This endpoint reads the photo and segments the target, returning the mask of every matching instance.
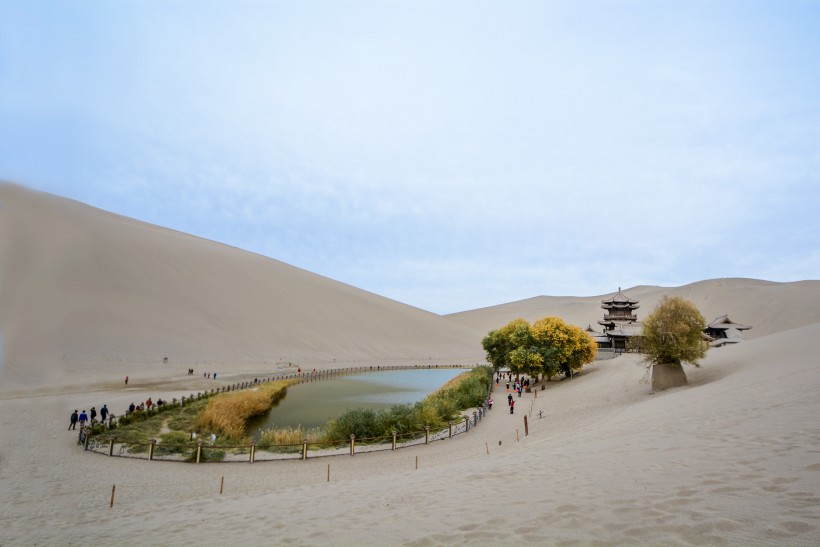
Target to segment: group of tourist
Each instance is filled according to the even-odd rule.
[[[515,401],[512,393],[510,393],[511,387],[513,392],[516,392],[521,398],[523,390],[529,388],[530,382],[529,378],[518,376],[513,377],[513,372],[507,372],[505,373],[501,372],[496,375],[495,382],[498,387],[503,380],[505,382],[510,414],[514,414]],[[492,407],[492,399],[488,399],[488,405],[491,410]]]
[[[110,418],[114,418],[105,404],[97,411],[96,406],[91,407],[90,411],[84,410],[81,411],[75,410],[70,414],[70,423],[68,427],[69,430],[75,430],[78,423],[81,428],[87,426],[92,426],[98,423],[104,423]],[[143,411],[150,410],[155,407],[159,407],[168,403],[160,398],[155,403],[150,397],[146,401],[136,404],[133,401],[129,406],[126,414]]]
[[[70,424],[67,430],[75,430],[78,422],[81,428],[87,425],[92,426],[99,421],[97,420],[98,412],[96,407],[92,406],[89,413],[85,409],[81,412],[74,410],[70,416]],[[110,417],[114,417],[109,412],[107,405],[104,404],[99,411],[100,422],[105,422]]]
[[[150,411],[154,407],[159,407],[168,403],[160,398],[155,403],[150,397],[144,402],[142,402],[138,405],[132,402],[128,408],[127,415],[134,412],[145,411]]]

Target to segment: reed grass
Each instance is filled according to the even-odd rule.
[[[306,438],[309,444],[314,444],[319,443],[323,440],[324,434],[323,430],[319,428],[302,429],[301,425],[296,427],[285,427],[279,428],[273,427],[262,431],[259,436],[259,440],[257,444],[260,448],[265,448],[277,445],[301,445]]]
[[[253,417],[265,413],[280,399],[286,394],[288,386],[292,384],[294,380],[280,380],[265,384],[253,389],[221,394],[210,399],[198,422],[200,428],[211,431],[229,441],[240,443],[247,441],[246,425],[248,420]]]

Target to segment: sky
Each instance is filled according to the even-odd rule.
[[[425,310],[445,314],[545,295],[602,295],[640,284],[674,286],[717,277],[750,277],[782,282],[820,277],[820,2],[776,1],[383,1],[87,1],[57,2],[0,0],[0,178],[88,203],[96,207],[252,251]]]

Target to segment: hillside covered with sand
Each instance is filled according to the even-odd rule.
[[[120,378],[126,375],[163,374],[170,368],[160,366],[166,357],[175,371],[196,363],[225,371],[239,363],[274,369],[277,363],[323,364],[361,362],[365,360],[477,362],[483,355],[471,330],[433,314],[300,269],[278,261],[221,244],[108,213],[74,201],[0,184],[0,330],[3,336],[3,383],[29,387],[56,381],[75,383],[91,373],[98,378]]]

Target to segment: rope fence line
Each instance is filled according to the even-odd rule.
[[[394,431],[392,436],[358,439],[352,434],[349,442],[323,443],[309,442],[306,438],[300,444],[261,444],[253,442],[249,445],[213,445],[200,438],[196,443],[182,445],[164,445],[153,439],[148,443],[134,443],[118,442],[114,434],[102,439],[100,433],[92,434],[92,427],[80,427],[78,442],[87,451],[112,457],[146,459],[150,461],[205,462],[250,462],[301,459],[383,451],[391,451],[443,440],[471,431],[487,415],[488,409],[487,400],[492,389],[492,381],[484,398],[484,403],[469,415],[465,413],[459,421],[449,423],[447,428],[433,431],[427,426],[424,430],[400,434]],[[151,416],[171,408],[184,406],[185,402],[209,397],[222,393],[252,388],[264,383],[282,380],[297,380],[296,385],[337,376],[374,371],[447,368],[471,368],[464,365],[393,365],[358,367],[273,376],[234,384],[192,394],[188,398],[182,397],[150,410],[139,411]],[[110,414],[105,427],[110,428],[121,419]],[[132,414],[126,411],[125,416]]]

